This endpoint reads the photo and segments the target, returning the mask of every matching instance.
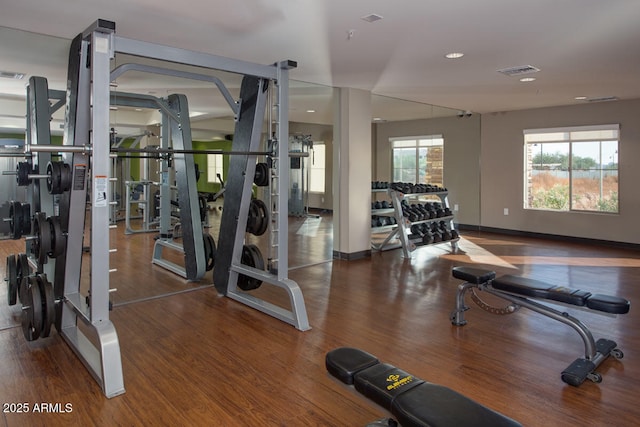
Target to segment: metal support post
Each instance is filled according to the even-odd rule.
[[[110,208],[108,194],[110,172],[109,91],[109,65],[112,54],[112,40],[115,24],[105,21],[97,21],[92,27],[73,41],[71,46],[67,98],[67,114],[65,126],[64,144],[79,146],[90,144],[92,148],[92,156],[80,153],[66,153],[65,158],[72,167],[72,187],[60,208],[68,214],[63,224],[68,230],[64,277],[64,300],[59,330],[61,334],[101,387],[108,398],[124,393],[124,387],[119,343],[115,329],[109,318],[109,248]],[[87,302],[80,292],[86,197],[90,186],[91,207],[91,249],[89,297]],[[78,320],[82,320],[97,340],[97,345],[78,328]]]

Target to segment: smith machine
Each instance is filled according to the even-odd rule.
[[[219,293],[292,325],[302,331],[310,329],[302,293],[297,283],[288,278],[287,211],[289,181],[288,122],[288,71],[297,65],[291,61],[262,65],[118,37],[113,22],[98,20],[71,42],[66,92],[49,90],[45,78],[31,77],[27,90],[27,139],[24,152],[25,161],[19,163],[16,172],[18,185],[27,186],[27,203],[11,202],[9,223],[13,240],[25,237],[25,253],[7,256],[7,277],[9,304],[22,303],[22,328],[27,341],[49,336],[53,325],[99,383],[108,399],[125,392],[118,336],[109,316],[110,274],[118,274],[107,262],[116,249],[110,248],[109,238],[114,200],[112,196],[111,158],[121,152],[161,159],[160,187],[162,210],[171,202],[168,174],[169,163],[175,168],[182,234],[181,245],[172,240],[169,215],[162,217],[153,262],[190,280],[201,280],[207,270],[213,269],[213,282]],[[187,98],[178,94],[161,99],[144,95],[110,92],[110,83],[129,70],[170,75],[213,82],[219,88],[237,119],[231,152],[197,151],[192,149]],[[224,207],[217,246],[203,229],[193,155],[200,152],[230,154],[230,170],[226,181]],[[111,103],[159,109],[163,115],[161,146],[150,149],[113,147],[110,138],[109,107]],[[111,70],[110,64],[116,53],[235,73],[243,76],[239,99],[234,100],[222,82],[209,76],[138,64],[125,64]],[[284,308],[249,293],[264,283],[283,289],[289,296],[290,307]],[[51,145],[49,122],[52,113],[66,104],[63,146]],[[266,266],[257,246],[245,244],[246,231],[261,235],[270,224],[270,247],[273,251]],[[268,100],[274,101],[275,116],[266,150],[260,151],[262,128]],[[252,200],[252,183],[269,187],[269,206]],[[89,235],[89,274],[81,274],[85,241],[85,216],[90,220]],[[185,266],[171,264],[161,256],[166,247],[184,253]],[[46,181],[47,192],[40,187]],[[260,157],[268,161],[256,163]]]

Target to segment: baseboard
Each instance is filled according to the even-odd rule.
[[[350,253],[346,253],[337,251],[333,251],[333,259],[344,260],[348,260],[348,261],[361,259],[371,257],[371,250],[366,250],[358,252]]]
[[[541,233],[532,232],[491,227],[487,227],[475,225],[461,224],[456,224],[459,231],[468,231],[498,234],[536,238],[586,244],[636,250],[640,250],[640,244],[636,244],[627,242],[621,242],[597,239]]]

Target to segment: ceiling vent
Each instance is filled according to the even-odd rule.
[[[383,19],[384,18],[380,15],[373,13],[362,17],[361,19],[370,23],[372,23]]]
[[[523,65],[521,66],[511,67],[498,70],[497,71],[508,76],[518,76],[535,73],[541,70],[531,65]]]
[[[599,97],[589,98],[586,100],[589,102],[601,102],[612,101],[616,101],[619,99],[615,96],[607,96],[603,97]]]
[[[24,78],[26,74],[22,73],[10,72],[4,71],[0,71],[0,77],[4,78],[17,79],[19,80]]]

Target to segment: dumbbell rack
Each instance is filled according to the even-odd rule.
[[[407,230],[414,224],[439,222],[442,221],[449,222],[451,229],[454,229],[454,216],[452,215],[410,222],[403,214],[402,207],[402,200],[419,200],[426,203],[425,198],[438,198],[443,207],[449,208],[448,195],[448,191],[420,193],[403,193],[399,191],[391,189],[372,189],[372,193],[386,192],[391,198],[392,207],[385,209],[372,209],[372,215],[383,216],[393,216],[398,224],[379,227],[372,227],[372,234],[377,234],[388,233],[384,240],[380,243],[372,243],[372,249],[380,251],[384,250],[402,248],[404,258],[410,258],[413,251],[422,246],[432,246],[446,244],[451,244],[452,250],[457,252],[459,238],[456,238],[433,243],[427,245],[413,241],[409,237]],[[398,239],[400,243],[390,244],[394,239]]]

